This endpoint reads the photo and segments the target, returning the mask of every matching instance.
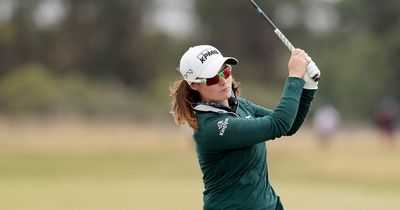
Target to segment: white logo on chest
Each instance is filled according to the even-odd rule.
[[[219,130],[219,135],[222,136],[224,135],[225,129],[226,129],[228,125],[228,120],[230,119],[226,118],[225,120],[222,120],[218,122],[217,121],[217,125]]]

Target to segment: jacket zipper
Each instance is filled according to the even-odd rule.
[[[225,112],[231,114],[232,114],[238,118],[240,118],[239,114],[232,112]],[[235,111],[237,111],[239,107],[240,102],[237,100],[238,103]]]

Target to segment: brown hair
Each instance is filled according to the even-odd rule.
[[[171,108],[170,112],[174,118],[176,123],[182,127],[186,122],[192,128],[197,131],[198,125],[197,119],[194,112],[192,108],[192,104],[197,102],[201,102],[201,96],[199,92],[195,90],[194,91],[186,81],[182,79],[175,82],[170,88],[170,96],[172,97]],[[239,95],[240,89],[240,84],[233,80],[232,84],[234,92]]]

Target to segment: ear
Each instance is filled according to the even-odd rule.
[[[199,88],[200,84],[196,83],[191,83],[190,86],[193,90],[197,90],[198,91],[200,87]]]

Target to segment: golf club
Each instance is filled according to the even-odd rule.
[[[255,0],[249,0],[254,7],[256,8],[257,12],[258,13],[267,21],[268,25],[272,27],[273,28],[275,33],[285,45],[289,50],[291,53],[295,48],[290,42],[284,35],[276,26],[272,21],[264,12],[254,1]],[[314,61],[312,61],[311,57],[307,57],[307,61],[309,62],[307,68],[307,73],[309,77],[315,81],[319,81],[320,77],[320,72]]]

